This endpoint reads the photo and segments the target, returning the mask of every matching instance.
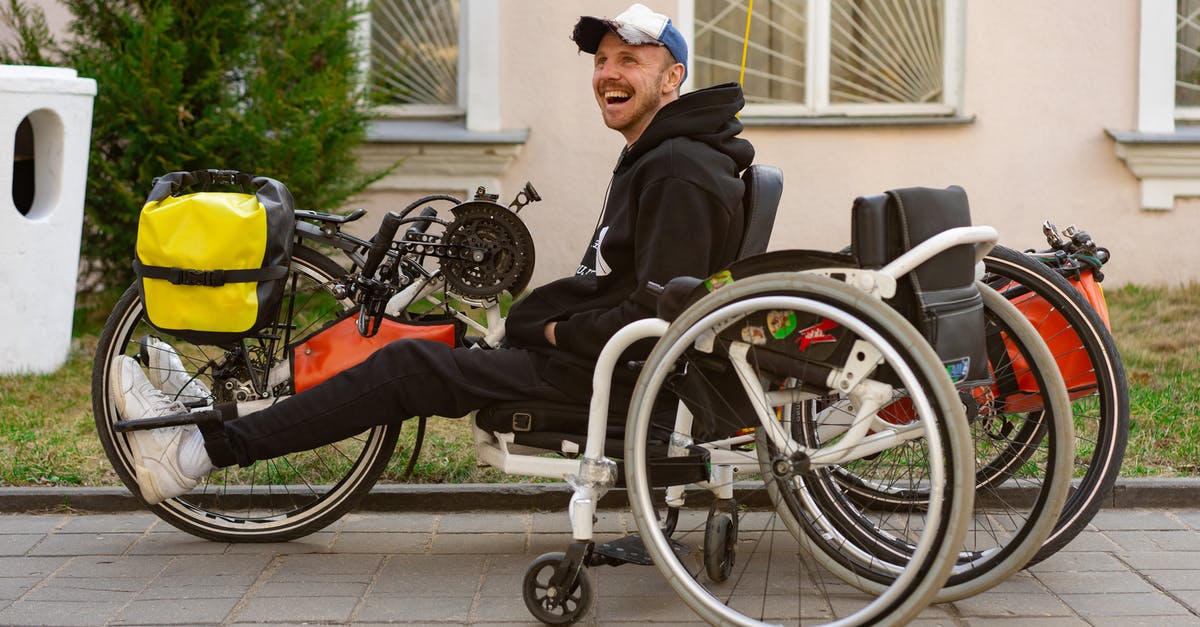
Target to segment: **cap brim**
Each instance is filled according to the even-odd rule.
[[[577,43],[580,51],[591,54],[595,54],[605,34],[611,31],[606,21],[601,18],[590,16],[582,16],[576,24],[571,38]]]

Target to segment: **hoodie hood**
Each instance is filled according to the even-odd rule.
[[[631,166],[639,158],[666,140],[678,137],[685,137],[704,143],[729,156],[737,165],[739,170],[749,166],[753,160],[754,149],[748,141],[737,137],[744,127],[735,117],[745,104],[741,88],[737,83],[725,83],[685,94],[660,109],[649,125],[635,143],[624,151],[615,171]]]

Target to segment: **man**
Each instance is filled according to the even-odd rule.
[[[596,356],[610,337],[625,324],[655,314],[648,284],[663,285],[675,276],[707,276],[734,260],[743,229],[741,171],[752,163],[753,146],[736,136],[742,128],[735,116],[744,103],[739,87],[731,83],[679,96],[679,88],[686,74],[687,44],[668,18],[637,3],[615,18],[581,17],[572,36],[581,51],[594,54],[593,91],[606,125],[622,134],[626,143],[615,169],[602,215],[576,275],[544,285],[513,306],[506,322],[507,347],[495,350],[452,349],[436,342],[402,340],[385,347],[358,366],[264,410],[240,417],[226,416],[223,432],[204,436],[193,426],[133,432],[130,441],[137,478],[144,498],[152,504],[187,492],[215,466],[249,463],[338,441],[375,426],[414,416],[459,416],[497,402],[530,399],[587,404]],[[177,392],[183,381],[150,381],[131,357],[121,357],[111,394],[121,417],[133,419],[185,411],[160,391]],[[630,380],[618,380],[614,395],[628,401]],[[179,359],[165,344],[165,359]]]

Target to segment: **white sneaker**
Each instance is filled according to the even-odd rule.
[[[128,435],[136,479],[146,503],[153,504],[187,493],[198,484],[200,478],[185,474],[180,467],[179,452],[181,443],[199,431],[195,424],[157,429],[131,431]],[[119,356],[115,365],[110,394],[119,416],[127,420],[132,420],[187,412],[187,408],[180,401],[171,401],[163,392],[152,385],[135,360],[127,356]]]
[[[212,398],[211,391],[204,383],[190,374],[185,368],[178,354],[170,344],[152,336],[144,336],[141,341],[141,353],[145,357],[149,372],[149,380],[156,387],[161,390],[171,399],[194,404],[197,400],[206,402]]]

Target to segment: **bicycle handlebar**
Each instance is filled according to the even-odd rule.
[[[371,238],[371,245],[362,269],[362,276],[367,277],[373,276],[390,246],[401,223],[401,216],[395,212],[389,211],[384,217],[377,233]]]
[[[436,217],[437,211],[432,207],[427,207],[422,210],[416,223],[406,231],[406,237],[422,234],[428,230],[431,220],[422,220],[419,218],[431,218]]]

